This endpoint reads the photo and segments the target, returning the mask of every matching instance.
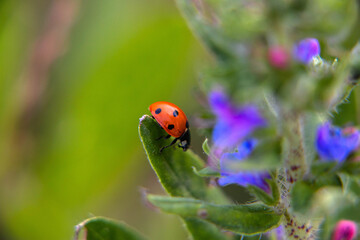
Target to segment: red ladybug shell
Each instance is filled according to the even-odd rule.
[[[161,102],[156,102],[150,105],[149,109],[151,113],[155,119],[166,132],[170,135],[176,138],[180,138],[184,133],[188,127],[188,123],[187,118],[185,114],[179,107],[172,103],[163,101],[159,101]]]

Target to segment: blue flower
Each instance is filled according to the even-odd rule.
[[[313,58],[319,55],[320,55],[320,45],[317,39],[313,38],[308,38],[302,40],[295,45],[293,51],[294,58],[299,61],[305,64],[307,64],[311,62]]]
[[[316,145],[317,151],[321,159],[328,161],[334,161],[343,162],[348,156],[348,155],[358,147],[360,142],[360,132],[352,127],[351,132],[345,131],[350,129],[343,129],[333,126],[328,122],[319,127],[317,131]]]
[[[236,184],[244,186],[250,185],[254,185],[262,189],[267,192],[271,192],[266,180],[267,179],[271,178],[270,174],[265,171],[235,171],[231,168],[232,164],[237,162],[242,161],[248,157],[256,146],[258,141],[254,139],[249,140],[245,141],[238,147],[237,152],[233,153],[227,153],[223,154],[220,160],[220,172],[222,177],[218,180],[219,186],[224,186],[230,184]]]
[[[239,107],[234,106],[231,102],[229,98],[221,91],[214,91],[210,93],[209,98],[210,106],[217,119],[217,123],[214,127],[213,134],[213,140],[216,147],[224,149],[225,148],[232,148],[236,146],[246,137],[256,129],[256,128],[265,126],[266,122],[257,107],[252,105],[247,105]]]

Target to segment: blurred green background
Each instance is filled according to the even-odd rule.
[[[0,239],[14,240],[23,239],[42,239],[63,240],[72,238],[75,225],[90,216],[106,216],[124,221],[152,239],[187,239],[180,220],[173,216],[158,213],[146,208],[142,202],[139,186],[147,187],[151,193],[163,193],[149,165],[138,137],[138,119],[144,114],[148,114],[148,106],[155,101],[164,100],[173,102],[181,106],[189,116],[195,112],[194,96],[191,91],[197,85],[196,70],[207,58],[203,49],[193,36],[180,15],[173,1],[161,0],[51,0],[0,0],[0,157]]]

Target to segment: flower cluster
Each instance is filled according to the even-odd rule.
[[[265,171],[234,171],[231,167],[232,163],[245,160],[251,153],[257,144],[257,139],[246,139],[255,129],[266,126],[266,121],[263,117],[260,111],[256,106],[251,105],[236,107],[230,100],[223,91],[214,91],[210,93],[209,101],[211,108],[217,118],[217,122],[214,128],[213,137],[215,147],[223,149],[232,149],[237,145],[237,151],[232,153],[222,153],[220,160],[220,171],[222,176],[219,180],[219,185],[224,186],[230,184],[236,184],[244,186],[250,185],[254,185],[268,192],[270,190],[268,185],[266,179],[270,178],[270,174]]]
[[[219,180],[219,185],[224,186],[230,184],[238,184],[243,186],[254,185],[268,192],[269,187],[265,180],[271,177],[267,171],[240,171],[231,169],[235,162],[240,162],[248,158],[258,143],[257,139],[248,138],[255,129],[266,126],[266,121],[257,107],[253,105],[240,106],[238,107],[233,104],[228,96],[222,91],[217,90],[210,93],[209,97],[210,107],[216,117],[216,122],[213,133],[213,137],[215,148],[220,149],[220,163],[221,177]],[[318,127],[316,139],[316,148],[321,160],[343,162],[349,155],[353,151],[360,145],[360,131],[353,128],[342,129],[332,126],[328,121]],[[237,146],[236,152],[227,152],[228,149],[232,150]]]
[[[260,108],[254,104],[238,105],[231,101],[231,98],[222,90],[217,89],[209,92],[209,103],[211,110],[217,119],[213,129],[212,138],[214,145],[213,149],[218,158],[220,175],[218,182],[219,186],[225,186],[231,184],[236,184],[246,187],[250,185],[255,186],[270,194],[271,190],[267,180],[273,178],[268,171],[260,170],[249,170],[234,168],[244,161],[249,161],[253,152],[261,143],[261,139],[254,139],[253,132],[258,129],[263,129],[268,126],[268,120],[265,119]],[[335,161],[342,164],[360,145],[360,131],[353,127],[349,127],[343,129],[333,126],[329,121],[319,125],[315,134],[315,139],[313,139],[319,157],[318,161]],[[271,65],[277,68],[282,69],[287,67],[292,59],[306,65],[312,62],[315,57],[319,56],[320,52],[319,40],[313,38],[309,38],[300,41],[293,46],[292,58],[285,49],[278,47],[270,48],[268,54],[268,59]],[[357,230],[355,223],[348,221],[340,221],[334,231],[333,240],[338,240],[342,239],[353,240]],[[293,231],[287,234],[281,224],[277,229],[270,232],[277,239],[285,239],[286,234],[294,235]],[[296,169],[298,165],[295,165],[291,168]]]

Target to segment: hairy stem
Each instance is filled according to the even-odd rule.
[[[291,112],[283,115],[284,124],[283,129],[285,138],[283,147],[284,161],[284,167],[283,171],[280,171],[278,177],[281,184],[282,192],[281,205],[284,209],[283,225],[286,233],[286,239],[293,240],[310,240],[315,239],[315,229],[313,224],[310,219],[306,219],[305,217],[300,217],[290,212],[291,206],[291,188],[295,182],[302,179],[307,170],[306,157],[304,144],[303,127],[303,116],[297,113]]]
[[[302,129],[303,123],[303,117],[299,114],[294,113],[284,114],[284,132],[285,138],[283,148],[284,160],[284,164],[286,172],[286,181],[291,184],[295,183],[297,180],[302,179],[303,175],[307,172],[307,168],[305,154],[303,139],[303,133]]]

